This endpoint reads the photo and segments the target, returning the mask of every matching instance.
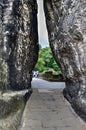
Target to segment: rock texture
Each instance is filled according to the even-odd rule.
[[[24,108],[26,102],[31,93],[30,89],[31,85],[32,75],[32,70],[34,67],[38,57],[38,39],[37,20],[37,5],[36,0],[0,0],[0,130],[17,130],[19,126],[21,118]],[[5,90],[23,90],[23,91],[16,92],[4,91]],[[29,89],[28,93],[24,92],[24,90],[22,89]],[[6,92],[3,94],[1,93]]]
[[[38,40],[37,21],[37,7],[36,0],[31,0],[33,1],[27,0],[4,0],[0,1],[0,42],[0,60],[2,63],[0,64],[5,64],[6,74],[5,76],[6,80],[6,85],[5,85],[7,89],[17,90],[29,88],[31,83],[31,76],[32,72],[31,72],[37,60],[38,56]],[[1,80],[2,82],[2,79]]]
[[[66,88],[64,91],[64,93],[67,98],[78,111],[79,109],[79,112],[86,114],[86,0],[44,0],[44,7],[46,19],[47,26],[50,44],[51,47],[55,58],[62,70],[66,83]]]
[[[24,95],[26,94],[26,91],[22,91],[18,92],[12,92],[6,93],[2,94],[4,95],[0,94],[0,130],[17,130],[20,124],[21,118],[25,105]]]
[[[5,89],[6,89],[7,85],[7,67],[6,63],[4,59],[4,49],[3,36],[3,0],[1,0],[0,3],[0,90]],[[3,59],[2,57],[3,54]]]

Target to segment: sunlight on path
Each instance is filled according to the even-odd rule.
[[[44,89],[42,88],[54,89],[61,88],[65,88],[65,83],[63,82],[51,82],[40,79],[36,78],[33,78],[32,83],[32,87],[35,88],[40,88]]]

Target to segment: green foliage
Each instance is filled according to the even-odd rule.
[[[51,47],[42,48],[40,44],[39,57],[38,61],[35,67],[35,70],[38,70],[40,72],[51,71],[59,73],[61,73],[61,71],[59,67],[55,61],[53,57],[52,52],[50,48]]]

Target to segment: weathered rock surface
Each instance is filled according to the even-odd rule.
[[[36,0],[31,0],[33,1],[27,0],[23,0],[25,1],[19,0],[2,0],[4,1],[0,1],[0,42],[0,50],[3,50],[1,51],[0,52],[0,61],[6,65],[7,66],[3,68],[6,68],[6,87],[9,89],[17,90],[29,88],[30,87],[31,79],[31,72],[37,60],[38,56],[38,40],[37,21],[37,7]]]
[[[21,118],[25,104],[26,100],[27,100],[31,93],[31,88],[30,90],[31,85],[32,75],[32,70],[34,67],[38,57],[38,40],[37,21],[37,7],[36,0],[9,0],[0,0],[0,92],[3,93],[5,89],[6,90],[19,90],[28,89],[29,91],[28,93],[16,92],[11,92],[9,95],[7,91],[4,92],[7,94],[0,95],[0,130],[16,130],[18,129]]]
[[[54,56],[56,60],[60,66],[62,70],[66,83],[66,88],[64,92],[64,93],[68,100],[72,103],[75,108],[85,114],[86,114],[86,0],[44,0],[44,7],[46,19],[47,26],[49,37],[50,45],[52,49]]]
[[[18,92],[8,92],[0,95],[0,130],[17,130],[19,126],[21,119],[21,118],[25,105],[24,95],[25,95],[27,91],[22,91]]]
[[[86,113],[86,57],[86,4],[86,0],[44,0],[44,7],[49,38],[51,48],[53,52],[53,54],[56,60],[60,66],[62,70],[64,78],[66,82],[66,88],[64,91],[64,93],[66,97],[72,104],[75,108],[77,110],[85,115]],[[0,3],[0,89],[2,90],[6,89],[17,90],[26,89],[31,87],[31,81],[32,75],[31,77],[32,70],[34,67],[38,57],[38,42],[37,19],[37,5],[36,0],[1,0]],[[17,103],[17,95],[16,96],[16,97],[11,100],[9,100],[10,104],[3,99],[0,100],[1,103],[5,105],[6,103],[6,107],[1,106],[1,112],[3,109],[4,113],[0,115],[1,121],[0,121],[2,125],[4,126],[0,125],[1,130],[15,130],[18,123],[15,125],[13,125],[16,115],[16,119],[18,116],[18,121],[20,120],[21,110],[13,105],[13,103],[15,104],[15,100],[13,99],[16,99],[16,103]],[[17,110],[15,116],[14,115],[14,111],[13,107]],[[12,121],[11,120],[12,115],[14,117]],[[10,110],[13,113],[9,114]],[[19,102],[22,98],[19,98],[20,100],[18,100]],[[13,102],[12,105],[11,106],[11,102]],[[4,122],[8,122],[6,123],[4,125]],[[22,106],[22,103],[21,105],[18,106]],[[7,125],[10,124],[11,122],[11,125]],[[27,94],[26,97],[28,96]],[[5,119],[4,117],[5,114]],[[7,114],[7,119],[6,116]],[[3,120],[2,118],[3,115]],[[5,120],[6,117],[6,121]]]
[[[3,0],[1,0],[0,3],[0,90],[5,89],[6,89],[7,85],[7,74],[8,76],[7,71],[7,66],[4,59],[4,49],[5,47],[3,41]],[[3,54],[3,59],[2,57]]]

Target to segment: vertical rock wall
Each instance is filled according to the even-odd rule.
[[[66,88],[64,91],[64,93],[68,100],[73,104],[76,109],[86,114],[86,0],[44,0],[44,7],[46,19],[47,26],[50,44],[52,50],[55,58],[62,70],[66,83]]]
[[[0,2],[0,23],[2,22],[2,24],[0,24],[0,33],[1,33],[0,38],[0,46],[2,43],[2,53],[0,54],[1,60],[4,60],[6,67],[7,73],[6,71],[7,81],[7,86],[9,89],[18,90],[28,88],[30,87],[32,70],[37,60],[38,56],[38,40],[37,21],[37,5],[36,0],[2,0],[4,1]],[[1,46],[0,48],[1,50]]]
[[[7,78],[8,74],[7,69],[7,65],[5,57],[6,57],[5,49],[6,49],[4,45],[4,41],[3,43],[4,39],[4,35],[3,28],[3,6],[4,8],[3,0],[1,0],[0,3],[0,90],[3,90],[7,88]]]

